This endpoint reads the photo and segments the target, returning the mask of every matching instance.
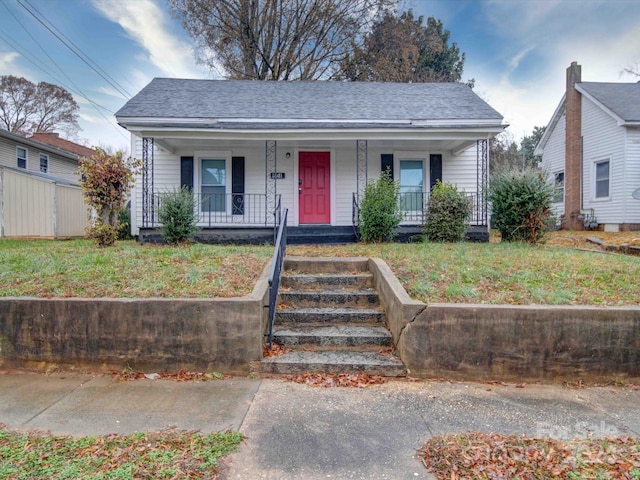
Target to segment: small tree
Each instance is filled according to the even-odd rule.
[[[499,173],[492,179],[488,197],[492,205],[492,216],[495,227],[501,232],[503,241],[525,241],[531,243],[537,243],[547,229],[549,224],[548,220],[551,214],[551,205],[555,190],[553,185],[547,181],[546,176],[542,171],[532,168],[528,168],[520,170],[512,170]]]
[[[399,185],[391,179],[391,174],[387,171],[382,173],[378,180],[368,183],[359,207],[358,226],[361,237],[366,243],[387,241],[393,238],[394,230],[398,225],[402,218],[398,200],[399,194]]]
[[[118,213],[125,203],[129,192],[133,184],[135,174],[140,165],[140,161],[124,157],[124,152],[118,151],[112,154],[108,153],[103,148],[96,148],[94,154],[89,157],[81,157],[79,161],[79,170],[81,177],[81,184],[86,203],[93,208],[97,216],[92,219],[92,224],[90,228],[90,236],[96,239],[100,246],[109,246],[114,244],[118,233]]]
[[[467,223],[472,211],[472,207],[466,194],[455,186],[449,183],[442,183],[438,181],[432,191],[428,203],[428,207],[424,225],[424,232],[427,239],[431,241],[444,242],[457,242],[462,241],[467,230]]]
[[[196,231],[196,226],[198,217],[196,211],[196,204],[192,193],[190,189],[186,187],[182,187],[181,189],[172,191],[164,195],[161,202],[158,213],[158,218],[163,226],[163,234],[166,242],[172,244],[176,244],[184,242],[190,239]]]

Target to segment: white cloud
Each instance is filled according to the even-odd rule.
[[[14,61],[21,56],[16,52],[4,52],[0,54],[0,71],[11,71],[15,69]]]
[[[206,75],[206,69],[196,65],[192,46],[170,33],[168,14],[165,10],[161,8],[152,0],[93,0],[93,4],[100,13],[113,22],[119,24],[131,38],[141,46],[147,53],[147,60],[160,70],[164,75],[172,77],[201,78]]]
[[[534,126],[546,125],[562,97],[565,89],[565,71],[573,60],[582,65],[582,80],[587,81],[620,82],[636,80],[629,77],[621,77],[621,71],[640,62],[640,13],[636,2],[621,0],[614,2],[592,0],[576,1],[562,1],[554,0],[519,2],[507,0],[490,0],[482,6],[492,33],[500,38],[498,50],[490,53],[494,61],[489,68],[480,63],[469,63],[465,73],[476,78],[477,91],[486,92],[490,104],[505,117],[505,122],[510,124],[509,130],[518,138],[530,134]]]

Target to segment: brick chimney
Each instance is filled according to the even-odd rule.
[[[581,140],[581,95],[575,88],[575,84],[581,82],[581,66],[574,61],[567,70],[566,77],[566,97],[565,101],[566,121],[565,154],[565,212],[562,227],[566,229],[577,230],[583,230],[584,226],[582,221],[578,219],[582,205],[581,204],[582,167]]]

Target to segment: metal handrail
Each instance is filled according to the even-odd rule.
[[[284,209],[276,238],[270,274],[268,282],[269,286],[269,326],[268,331],[265,335],[268,339],[269,350],[272,348],[273,336],[273,330],[279,289],[284,259],[286,254],[287,234],[287,223],[288,209]]]

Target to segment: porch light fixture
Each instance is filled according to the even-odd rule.
[[[285,159],[289,159],[291,158],[291,154],[290,152],[286,152],[285,157],[287,158]]]

